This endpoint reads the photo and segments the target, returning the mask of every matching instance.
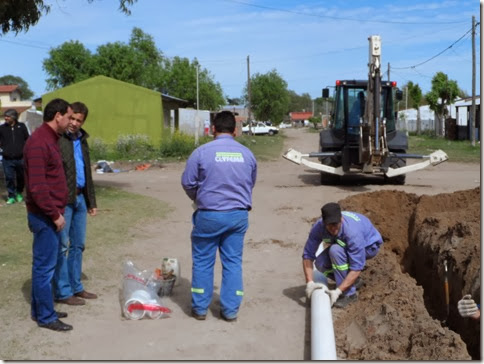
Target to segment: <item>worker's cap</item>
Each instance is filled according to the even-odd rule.
[[[8,116],[16,120],[18,120],[18,112],[14,109],[7,109],[4,113],[4,117],[7,116]]]
[[[332,224],[341,222],[341,217],[342,217],[340,204],[336,203],[327,203],[321,208],[323,223],[326,224]]]

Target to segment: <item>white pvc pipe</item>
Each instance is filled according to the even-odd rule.
[[[331,307],[330,299],[328,294],[326,294],[324,289],[315,289],[311,296],[311,360],[337,360],[335,340]],[[313,281],[325,284],[327,290],[327,280],[325,276],[314,267],[313,274]],[[321,245],[316,254],[318,255],[322,250]]]
[[[311,360],[337,360],[335,340],[332,317],[330,301],[329,295],[325,293],[323,289],[317,289],[312,293],[311,300]]]

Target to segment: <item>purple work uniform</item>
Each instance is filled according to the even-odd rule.
[[[335,280],[337,288],[346,277],[349,271],[361,271],[365,266],[366,260],[375,257],[383,241],[382,236],[367,217],[356,212],[342,211],[343,222],[337,236],[333,236],[327,231],[321,218],[313,225],[303,251],[303,259],[307,259],[315,261],[316,268],[326,276]],[[342,294],[350,296],[355,293],[356,289],[354,285]],[[325,245],[322,253],[316,257],[316,253],[321,242]]]
[[[243,242],[248,226],[248,212],[252,206],[252,190],[256,182],[257,168],[256,159],[250,150],[236,141],[230,134],[217,135],[215,140],[197,148],[188,159],[181,180],[182,186],[186,193],[196,204],[197,208],[192,217],[193,227],[191,236],[192,246],[192,310],[199,315],[205,315],[212,300],[214,267],[217,249],[219,252],[223,270],[220,294],[221,313],[228,319],[236,318],[243,296],[242,265]]]

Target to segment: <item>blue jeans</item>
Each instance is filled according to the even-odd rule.
[[[33,234],[33,245],[32,276],[31,299],[31,316],[40,324],[46,324],[57,320],[57,316],[54,310],[54,305],[52,291],[52,280],[57,260],[58,248],[60,241],[60,233],[56,231],[56,226],[47,216],[35,214],[28,212],[27,216],[29,229]]]
[[[9,160],[3,158],[2,163],[4,171],[6,186],[8,194],[8,198],[15,198],[17,193],[21,194],[24,188],[25,183],[24,180],[24,176],[23,159],[17,159],[19,160],[13,159]]]
[[[242,260],[243,252],[243,240],[248,227],[248,211],[244,210],[214,211],[197,210],[192,216],[193,228],[191,236],[192,244],[192,309],[198,314],[205,314],[211,302],[213,293],[213,286],[214,268],[218,249],[222,266],[222,280],[220,292],[220,299],[221,311],[227,319],[236,317],[243,297]]]
[[[337,287],[341,284],[346,277],[349,271],[348,263],[349,261],[348,255],[346,249],[337,244],[333,244],[324,249],[322,253],[316,258],[315,264],[316,268],[326,276],[328,276],[334,279]],[[366,259],[370,259],[376,256],[379,250],[381,244],[375,243],[366,247],[365,252]],[[357,291],[353,284],[349,289],[344,292],[344,296],[351,296]]]
[[[81,280],[82,268],[82,260],[85,243],[87,216],[87,208],[83,194],[78,194],[74,204],[68,204],[65,209],[64,217],[66,222],[64,228],[61,232],[61,240],[58,251],[57,266],[56,266],[54,279],[55,283],[55,299],[65,299],[75,294],[84,290]]]

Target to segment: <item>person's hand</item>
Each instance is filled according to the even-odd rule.
[[[470,317],[475,315],[478,311],[479,310],[474,300],[472,299],[470,294],[463,296],[463,298],[459,301],[458,302],[458,308],[459,314],[463,317]]]
[[[97,214],[97,208],[92,208],[88,210],[88,214],[91,216],[96,216]]]
[[[309,281],[306,286],[306,296],[309,300],[310,299],[312,294],[315,289],[323,289],[324,291],[326,290],[326,286],[324,284],[320,283],[316,283],[313,281]]]
[[[55,220],[54,223],[56,226],[56,231],[60,231],[64,228],[65,224],[65,220],[63,215],[61,213],[58,218],[58,219]]]
[[[342,293],[342,291],[338,288],[337,288],[333,290],[329,290],[325,292],[330,296],[331,306],[332,307]]]

